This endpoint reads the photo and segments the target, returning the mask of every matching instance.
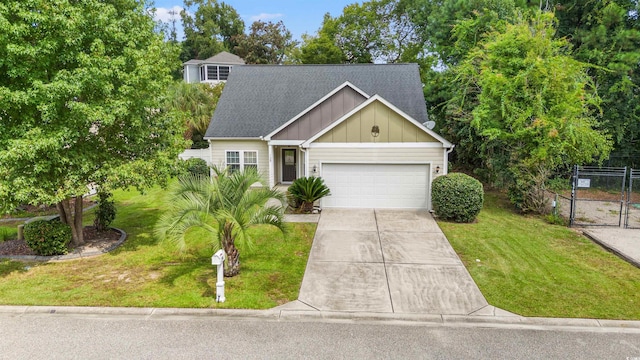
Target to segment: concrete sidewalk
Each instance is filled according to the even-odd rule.
[[[581,231],[588,237],[605,248],[639,268],[640,268],[640,229],[625,229],[613,227],[593,227],[589,228],[582,228]]]
[[[325,209],[321,215],[301,288],[298,302],[288,306],[301,310],[414,314],[465,315],[476,313],[486,315],[517,316],[489,305],[435,221],[426,210],[336,209]]]

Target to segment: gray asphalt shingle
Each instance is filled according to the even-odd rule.
[[[234,67],[230,75],[211,122],[206,133],[206,137],[218,138],[233,137],[256,137],[265,136],[342,84],[348,81],[371,96],[378,94],[391,103],[421,123],[427,121],[427,113],[417,64],[355,64],[351,65],[244,65]]]

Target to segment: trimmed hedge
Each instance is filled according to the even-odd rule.
[[[477,180],[472,177],[462,173],[452,173],[435,178],[432,183],[432,203],[435,214],[440,218],[446,220],[451,220],[457,222],[473,222],[482,208],[484,200],[484,193],[482,184]]]
[[[38,255],[44,256],[63,255],[68,252],[67,245],[72,237],[72,232],[70,226],[57,221],[36,220],[25,225],[24,230],[24,238],[27,245]]]

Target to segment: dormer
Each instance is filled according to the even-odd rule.
[[[224,51],[204,60],[191,59],[183,64],[184,68],[184,81],[188,83],[200,83],[198,82],[208,83],[214,85],[222,82],[226,82],[228,76],[233,66],[246,64],[243,59],[233,54]]]

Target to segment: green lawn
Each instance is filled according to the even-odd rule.
[[[490,304],[524,316],[602,318],[615,319],[640,319],[640,270],[606,251],[571,229],[556,225],[550,225],[536,217],[524,217],[513,212],[503,196],[495,193],[486,193],[484,207],[475,224],[457,224],[446,222],[438,222],[442,229]]]
[[[263,226],[252,230],[256,246],[250,251],[241,248],[241,275],[226,280],[226,303],[215,303],[215,266],[211,266],[211,234],[198,231],[189,234],[189,250],[183,253],[177,252],[171,243],[159,243],[152,234],[153,227],[163,208],[164,190],[155,188],[142,195],[136,192],[115,192],[118,214],[113,226],[125,230],[128,234],[128,239],[120,248],[108,254],[93,258],[54,263],[28,263],[0,260],[0,304],[157,307],[230,308],[246,308],[261,309],[273,307],[296,299],[304,272],[316,224],[288,223],[288,232],[284,237],[276,230]],[[93,210],[85,213],[85,222],[91,223]]]

